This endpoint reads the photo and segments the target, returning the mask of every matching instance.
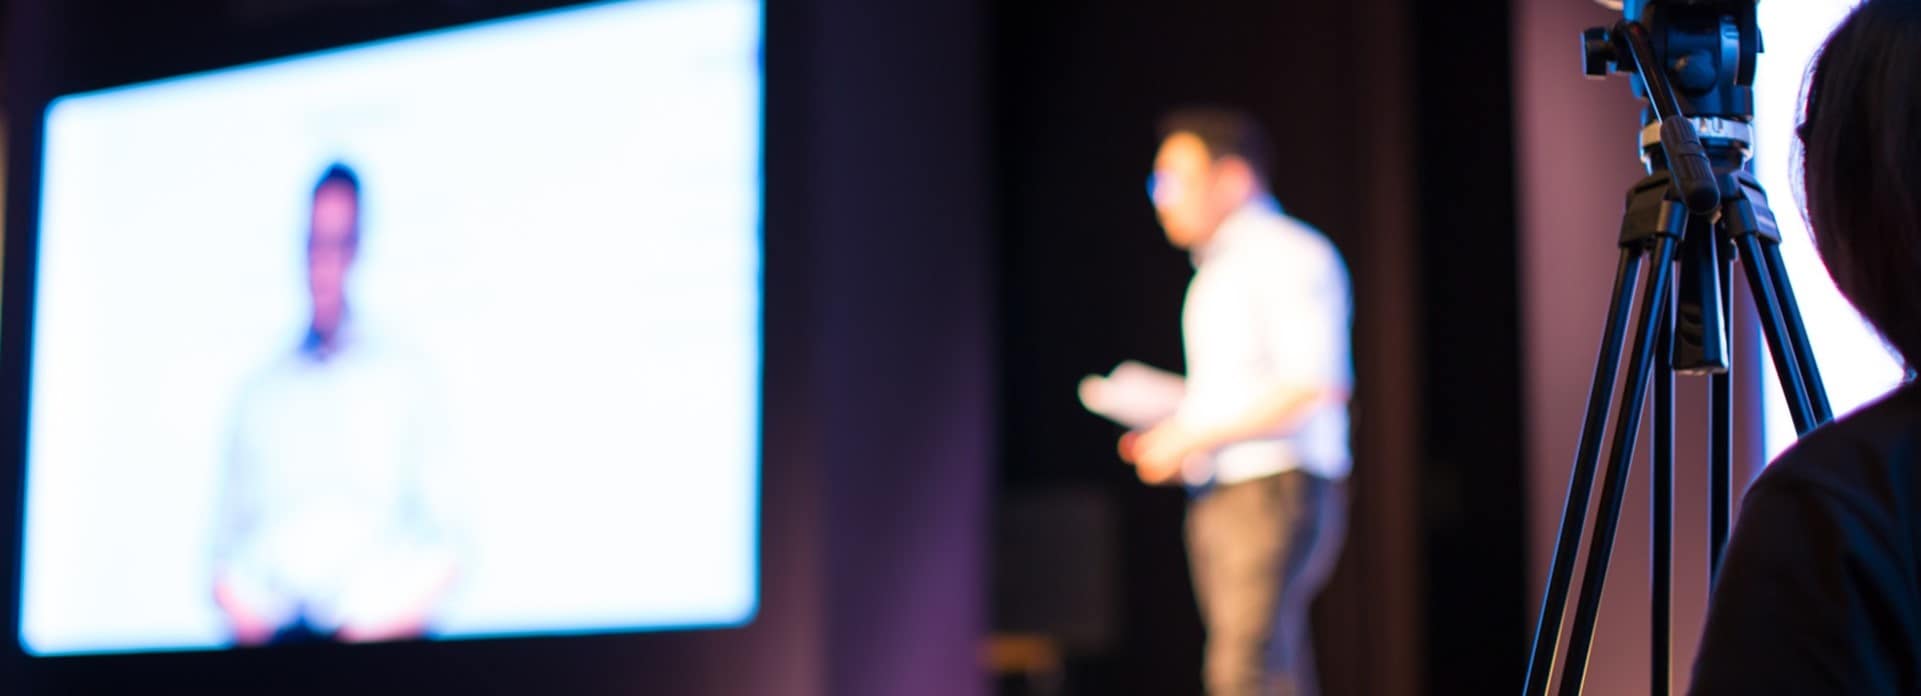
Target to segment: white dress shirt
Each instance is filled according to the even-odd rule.
[[[322,631],[393,616],[414,609],[406,605],[444,577],[452,559],[444,538],[446,523],[423,478],[432,452],[434,402],[418,360],[351,334],[342,336],[339,348],[323,356],[310,347],[288,353],[253,378],[241,395],[227,472],[216,546],[220,571],[236,598],[261,617],[282,625],[301,617]]]
[[[1188,289],[1182,313],[1187,368],[1186,392],[1175,417],[1190,427],[1211,428],[1240,419],[1278,386],[1333,387],[1346,392],[1352,383],[1349,281],[1339,251],[1317,230],[1282,213],[1275,201],[1264,197],[1231,214],[1208,242],[1193,251],[1196,273]],[[1197,457],[1184,464],[1183,477],[1189,484],[1240,482],[1297,469],[1331,479],[1343,478],[1351,471],[1346,397],[1316,407],[1293,431],[1228,445],[1208,457]]]

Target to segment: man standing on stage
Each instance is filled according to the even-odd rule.
[[[1149,192],[1169,242],[1191,253],[1196,271],[1186,294],[1182,323],[1188,372],[1179,406],[1167,420],[1123,439],[1122,452],[1143,481],[1156,485],[1180,480],[1191,486],[1186,531],[1192,579],[1206,632],[1204,679],[1210,696],[1317,693],[1309,630],[1309,608],[1339,554],[1346,523],[1345,480],[1350,470],[1347,407],[1351,384],[1349,281],[1339,251],[1318,231],[1284,213],[1267,189],[1268,157],[1264,134],[1248,115],[1227,109],[1189,108],[1164,118]]]

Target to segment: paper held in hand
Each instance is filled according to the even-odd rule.
[[[1178,408],[1185,393],[1184,379],[1180,376],[1136,361],[1127,361],[1118,365],[1106,376],[1090,375],[1082,380],[1079,392],[1082,403],[1089,411],[1133,430],[1145,430],[1171,417]]]

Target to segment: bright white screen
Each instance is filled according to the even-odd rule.
[[[228,509],[248,509],[246,542],[248,614],[294,614],[337,640],[382,635],[372,626],[406,624],[440,637],[741,625],[756,611],[760,330],[760,4],[753,0],[651,0],[564,10],[57,100],[47,113],[30,402],[21,640],[31,654],[212,648],[233,644],[240,631],[214,591]],[[314,316],[307,242],[319,175],[336,160],[359,175],[359,241],[345,286],[351,339],[337,354],[361,360],[360,385],[406,382],[406,400],[372,387],[330,403],[344,378],[296,359]],[[322,453],[341,453],[342,482],[300,486],[232,483],[240,439],[256,456],[311,473]],[[379,434],[388,417],[408,419],[407,442],[432,442],[403,457],[382,452]],[[380,525],[431,509],[430,542]],[[303,378],[262,379],[293,361]],[[308,432],[307,423],[356,424],[338,432]],[[358,574],[330,585],[322,574],[346,568]],[[368,463],[406,460],[405,476]],[[302,415],[256,416],[263,403]],[[332,589],[289,599],[292,587]],[[380,345],[379,361],[355,352]]]
[[[1782,237],[1781,251],[1835,413],[1846,414],[1887,392],[1902,379],[1902,370],[1881,339],[1837,291],[1816,253],[1799,205],[1798,148],[1795,134],[1805,78],[1812,60],[1829,35],[1855,6],[1854,0],[1771,0],[1758,4],[1766,51],[1756,66],[1756,174],[1769,193]],[[1797,437],[1770,357],[1770,361],[1755,367],[1765,371],[1764,423],[1769,460],[1794,443]]]

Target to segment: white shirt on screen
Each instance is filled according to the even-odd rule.
[[[419,362],[353,335],[342,335],[335,349],[323,356],[307,345],[282,357],[249,381],[240,397],[215,543],[219,573],[240,601],[263,617],[283,625],[302,619],[318,629],[331,631],[359,621],[377,621],[415,609],[408,605],[446,578],[452,563],[442,513],[426,481],[433,452],[435,406]]]
[[[1207,243],[1193,251],[1196,272],[1186,294],[1182,321],[1187,365],[1186,390],[1175,417],[1190,426],[1207,427],[1239,419],[1275,388],[1285,385],[1347,388],[1352,384],[1349,284],[1345,265],[1337,249],[1319,231],[1283,213],[1273,199],[1261,198],[1230,215]],[[1296,469],[1331,479],[1344,478],[1351,470],[1346,399],[1317,406],[1294,432],[1232,444],[1207,457],[1188,461],[1182,476],[1189,484],[1240,482]]]

